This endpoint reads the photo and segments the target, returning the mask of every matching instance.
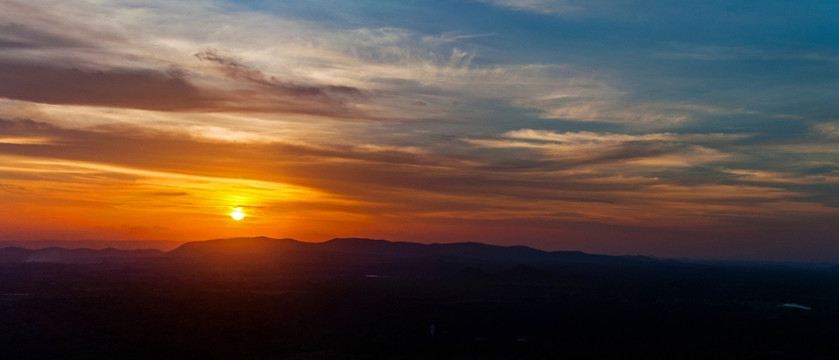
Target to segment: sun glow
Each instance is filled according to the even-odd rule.
[[[242,207],[235,207],[233,211],[229,214],[233,219],[238,221],[243,219],[243,218],[247,215],[242,212]]]

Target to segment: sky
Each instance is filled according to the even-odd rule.
[[[4,1],[0,2],[0,210],[0,240],[190,240],[260,235],[320,242],[335,237],[365,237],[430,243],[468,241],[598,253],[717,259],[815,261],[839,261],[839,1],[600,0],[228,1]],[[229,216],[238,206],[247,217],[238,222]]]

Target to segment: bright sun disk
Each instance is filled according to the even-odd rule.
[[[243,219],[246,215],[242,212],[242,208],[240,207],[235,207],[233,212],[232,212],[229,214],[233,219],[238,221],[239,220]]]

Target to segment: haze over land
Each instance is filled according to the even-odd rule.
[[[271,2],[229,1],[10,1],[0,2],[0,210],[0,241],[137,239],[181,241],[259,235],[317,241],[337,237],[363,237],[424,242],[474,241],[596,253],[704,258],[839,261],[839,106],[839,4],[822,1],[773,2],[643,1],[293,1]],[[239,206],[247,217],[237,222],[226,215]]]

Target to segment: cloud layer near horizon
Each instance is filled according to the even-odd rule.
[[[782,22],[769,6],[722,7],[688,0],[671,7],[644,1],[638,9],[611,2],[497,1],[436,2],[380,5],[366,2],[290,3],[257,6],[234,2],[85,2],[9,1],[0,6],[0,205],[20,215],[0,222],[0,230],[8,240],[55,238],[197,239],[222,236],[265,235],[317,240],[344,235],[425,241],[476,241],[611,253],[635,253],[668,256],[822,260],[839,258],[839,245],[833,241],[839,209],[839,150],[835,84],[839,62],[836,34],[820,26],[834,21],[820,2],[787,9],[790,17]],[[247,223],[223,218],[232,206],[242,206],[250,213]],[[714,24],[678,20],[689,12]]]

